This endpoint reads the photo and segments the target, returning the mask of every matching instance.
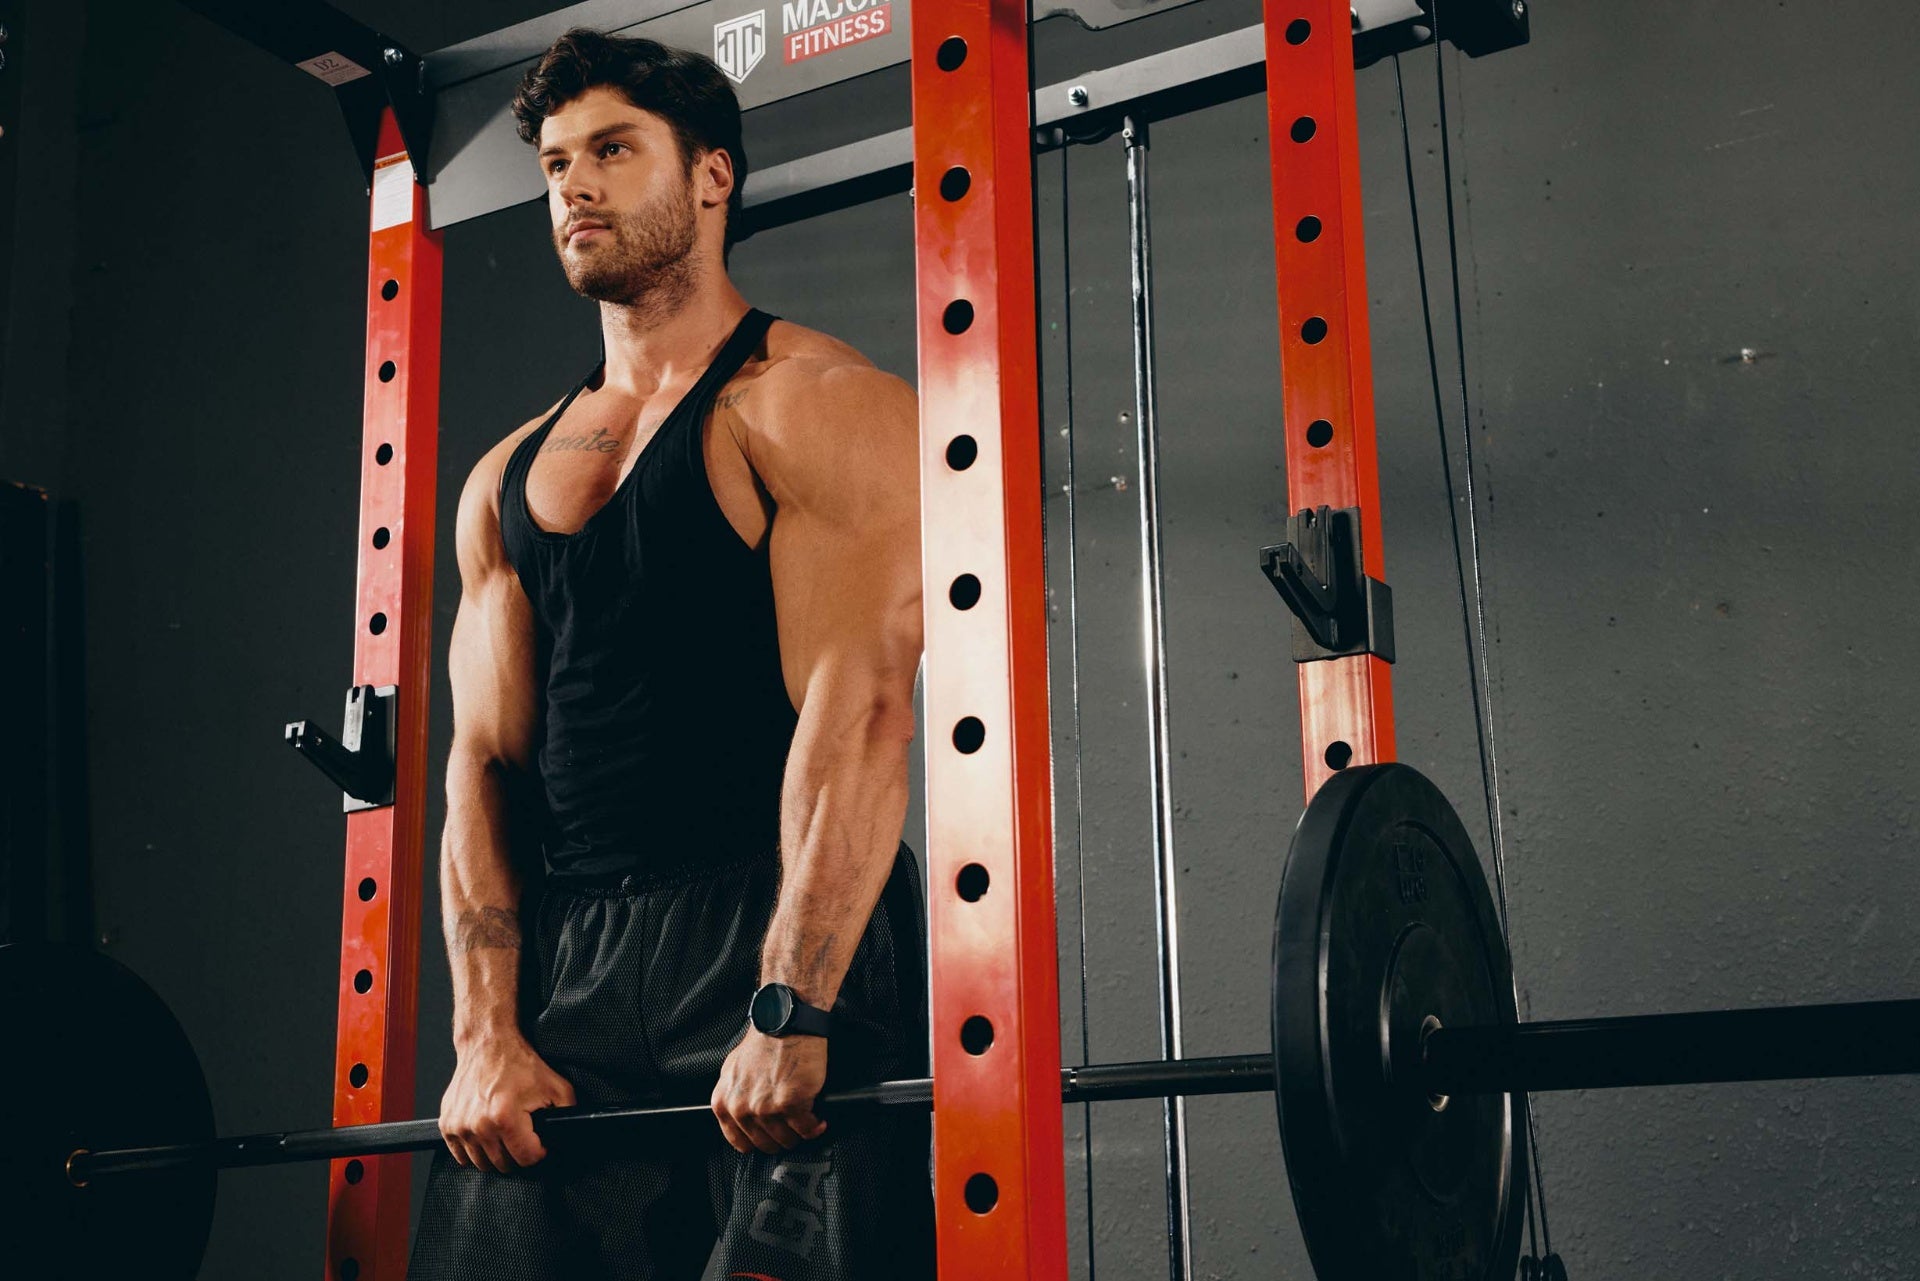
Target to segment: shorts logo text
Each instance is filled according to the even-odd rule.
[[[809,1162],[786,1160],[776,1165],[770,1177],[772,1182],[782,1185],[786,1195],[769,1196],[757,1206],[748,1234],[757,1242],[795,1254],[804,1259],[809,1255],[816,1238],[825,1228],[819,1214],[826,1209],[820,1187],[831,1168],[831,1161]]]

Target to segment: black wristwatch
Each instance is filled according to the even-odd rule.
[[[772,1037],[795,1035],[829,1036],[832,1018],[827,1012],[800,1001],[791,987],[783,983],[774,982],[763,985],[750,1001],[749,1022],[755,1030]]]

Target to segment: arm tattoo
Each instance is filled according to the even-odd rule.
[[[832,952],[837,942],[837,933],[830,932],[821,937],[811,956],[801,959],[801,972],[797,977],[799,982],[808,988],[820,985],[829,971]]]
[[[742,402],[747,394],[748,389],[743,388],[718,397],[716,404],[721,408],[731,408]]]
[[[510,910],[491,906],[467,909],[458,919],[449,942],[451,955],[461,956],[478,949],[491,948],[518,950],[521,946],[521,933],[518,914]]]

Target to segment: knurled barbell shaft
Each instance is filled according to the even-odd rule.
[[[1884,1002],[1640,1016],[1485,1027],[1439,1027],[1426,1037],[1419,1087],[1433,1094],[1500,1093],[1909,1073],[1920,1073],[1920,999]],[[68,1174],[79,1184],[116,1174],[194,1166],[231,1168],[435,1149],[442,1143],[436,1118],[218,1139],[209,1142],[75,1153]],[[1061,1073],[1063,1103],[1267,1091],[1274,1087],[1271,1055],[1242,1055],[1069,1067]],[[710,1116],[705,1102],[668,1105],[550,1109],[534,1114],[542,1140],[602,1140],[672,1121]],[[823,1111],[852,1106],[926,1106],[932,1102],[932,1081],[924,1078],[877,1083],[824,1095],[816,1105]]]
[[[1920,999],[1879,1002],[1652,1015],[1523,1024],[1504,1027],[1440,1027],[1426,1036],[1421,1085],[1432,1094],[1504,1093],[1891,1074],[1920,1072]]]
[[[215,1139],[211,1142],[79,1152],[68,1163],[68,1177],[80,1185],[113,1175],[194,1166],[232,1168],[431,1150],[442,1144],[437,1118]],[[1274,1087],[1271,1055],[1259,1054],[1068,1067],[1062,1070],[1062,1103],[1268,1091]],[[707,1103],[557,1108],[534,1113],[535,1128],[544,1141],[603,1141],[677,1120],[712,1118]],[[885,1082],[824,1094],[815,1106],[823,1112],[851,1106],[926,1106],[932,1104],[932,1080],[923,1078]]]

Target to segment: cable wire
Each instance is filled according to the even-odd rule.
[[[1400,59],[1397,53],[1393,59],[1400,113],[1404,161],[1434,406],[1458,586],[1483,795],[1493,854],[1495,882],[1503,939],[1510,937],[1502,834],[1499,822],[1495,762],[1490,726],[1482,716],[1484,614],[1481,605],[1481,579],[1471,471],[1470,443],[1466,457],[1467,481],[1468,537],[1474,553],[1470,596],[1468,568],[1462,552],[1460,525],[1432,317]]]
[[[1078,908],[1078,942],[1081,1063],[1091,1064],[1089,1024],[1087,945],[1086,863],[1080,685],[1077,566],[1077,528],[1073,380],[1072,283],[1071,273],[1069,204],[1070,150],[1063,130],[1055,130],[1061,158],[1061,218],[1063,278],[1063,331],[1066,407],[1066,470],[1065,491],[1067,511],[1069,644],[1074,761],[1075,838]],[[1085,1170],[1087,1251],[1090,1281],[1097,1277],[1091,1132],[1092,1122],[1091,1100],[1083,1105],[1083,1141]]]
[[[1435,7],[1436,84],[1448,236],[1450,276],[1460,391],[1469,537],[1471,547],[1478,640],[1478,659],[1486,702],[1489,788],[1495,825],[1490,837],[1502,885],[1504,915],[1504,812],[1500,803],[1499,779],[1482,572],[1474,483],[1472,418],[1469,405],[1464,344],[1464,327],[1451,168],[1450,130],[1447,107],[1443,44],[1438,35],[1438,0],[1433,0]],[[1553,1254],[1547,1213],[1544,1174],[1541,1170],[1533,1098],[1531,1094],[1526,1095],[1528,1141],[1544,1257]],[[1512,957],[1510,931],[1505,940]]]
[[[1406,175],[1441,456],[1469,664],[1469,681],[1503,939],[1512,956],[1503,828],[1486,617],[1483,569],[1478,530],[1472,424],[1467,382],[1456,223],[1452,193],[1450,130],[1446,107],[1443,42],[1439,35],[1438,0],[1434,0],[1434,41],[1454,331],[1459,376],[1468,543],[1472,573],[1469,603],[1467,562],[1462,557],[1451,464],[1417,201],[1403,79],[1398,54],[1394,58]],[[1531,1179],[1527,1188],[1526,1207],[1530,1249],[1538,1243],[1551,1252],[1533,1098],[1525,1096]],[[1540,1238],[1533,1237],[1537,1213]]]

